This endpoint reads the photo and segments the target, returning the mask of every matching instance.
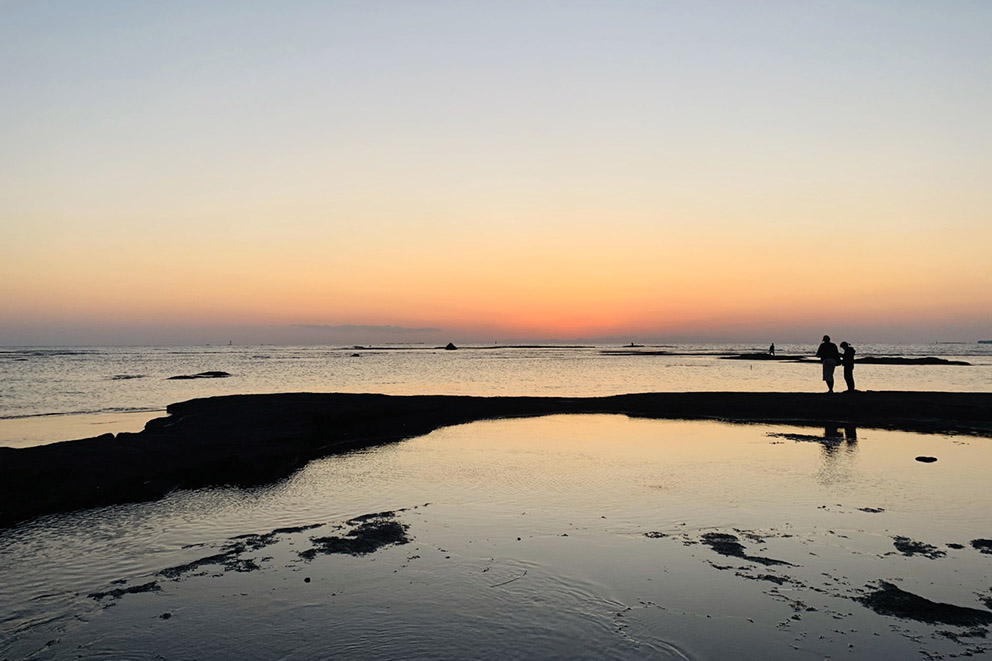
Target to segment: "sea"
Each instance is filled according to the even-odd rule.
[[[722,355],[765,352],[768,345],[730,344],[683,344],[625,347],[621,345],[543,346],[468,345],[451,350],[429,345],[326,346],[0,347],[0,446],[22,447],[111,433],[140,431],[148,420],[164,415],[167,404],[197,398],[234,394],[292,392],[348,392],[408,395],[445,394],[488,396],[595,396],[642,392],[733,391],[817,392],[824,389],[816,363],[726,360]],[[859,365],[855,370],[859,390],[876,390],[992,392],[992,344],[956,343],[903,345],[858,345],[858,356],[937,357],[968,362],[969,366]],[[813,356],[817,345],[777,345],[777,355]],[[227,373],[221,378],[173,379],[208,372]],[[638,352],[642,355],[623,355],[622,351]]]
[[[89,659],[132,660],[539,659],[703,661],[709,659],[934,659],[992,655],[991,437],[958,434],[925,434],[890,430],[645,419],[585,414],[471,422],[406,440],[322,458],[269,485],[177,490],[160,500],[49,515],[0,530],[0,661]],[[376,347],[169,347],[7,348],[0,351],[0,427],[5,445],[20,447],[140,428],[172,402],[227,394],[294,391],[496,395],[598,395],[654,391],[822,391],[817,363],[725,360],[720,355],[767,350],[750,345],[463,347],[402,346]],[[859,355],[942,357],[971,365],[858,365],[858,387],[869,390],[991,391],[992,346],[978,345],[858,346]],[[810,356],[816,346],[784,345],[776,353]],[[171,379],[221,371],[222,378]],[[668,351],[660,355],[626,355],[617,351]]]

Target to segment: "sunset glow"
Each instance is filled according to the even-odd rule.
[[[992,340],[992,41],[992,7],[977,2],[906,7],[903,3],[599,3],[340,3],[136,5],[99,1],[84,3],[0,3],[0,227],[0,345],[82,343],[363,341],[363,333],[299,334],[300,326],[395,326],[414,330],[389,341],[493,341],[600,338],[771,339],[815,342],[825,328],[859,341]]]

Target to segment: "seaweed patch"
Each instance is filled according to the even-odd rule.
[[[879,587],[868,594],[853,599],[879,614],[886,615],[933,624],[943,624],[966,627],[975,627],[992,623],[992,612],[988,611],[945,603],[935,602],[903,590],[891,583],[879,580]]]
[[[982,553],[987,554],[992,554],[992,540],[988,539],[975,539],[970,542],[971,546]]]
[[[341,537],[333,536],[313,538],[314,547],[297,554],[304,560],[310,560],[320,553],[345,553],[353,555],[365,555],[387,545],[407,543],[410,539],[407,535],[408,526],[395,521],[395,512],[380,512],[356,517],[347,521],[344,525],[317,523],[298,526],[277,528],[267,533],[248,533],[229,538],[220,546],[219,551],[180,565],[165,568],[156,572],[155,576],[174,581],[178,581],[190,575],[206,575],[205,568],[216,568],[219,573],[232,572],[244,573],[262,570],[263,564],[272,560],[272,555],[259,558],[251,555],[279,541],[281,535],[297,534],[325,526],[332,530],[342,530],[347,526],[353,527]],[[108,598],[116,600],[127,594],[162,591],[162,588],[157,580],[129,587],[117,587],[104,591],[91,592],[88,596],[98,601]],[[126,579],[120,579],[110,583],[120,585],[127,583]]]
[[[921,555],[931,559],[935,559],[947,556],[945,552],[932,545],[912,540],[903,536],[894,536],[893,543],[896,549],[905,556]]]
[[[123,588],[116,588],[102,592],[92,592],[87,596],[93,599],[99,601],[105,598],[109,597],[113,599],[119,599],[127,594],[131,594],[149,592],[159,592],[161,588],[156,580],[144,584]]]
[[[222,546],[220,552],[180,565],[161,570],[156,574],[169,579],[176,580],[199,569],[212,566],[221,568],[223,571],[250,572],[261,569],[260,562],[252,558],[240,557],[245,553],[258,551],[276,542],[279,535],[303,532],[326,525],[321,523],[279,528],[266,533],[255,533],[239,535],[231,538]]]
[[[710,532],[702,535],[700,542],[709,547],[716,552],[724,556],[740,558],[749,561],[754,562],[768,566],[773,565],[792,565],[788,562],[765,557],[748,555],[744,547],[740,542],[738,537],[729,533]]]
[[[781,586],[792,581],[788,577],[778,576],[770,574],[756,574],[752,575],[740,571],[735,572],[736,576],[750,580],[771,582]]]
[[[359,556],[370,554],[385,546],[407,544],[410,540],[407,534],[408,526],[395,520],[395,512],[382,512],[354,518],[346,522],[355,527],[341,536],[329,536],[312,538],[313,547],[297,554],[305,560],[311,560],[319,554],[344,554]]]

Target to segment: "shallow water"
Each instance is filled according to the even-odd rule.
[[[454,352],[414,346],[370,350],[336,347],[180,347],[12,348],[0,350],[0,445],[18,447],[125,431],[139,431],[147,420],[161,416],[168,404],[193,398],[242,393],[305,392],[367,392],[408,395],[421,394],[595,396],[636,392],[733,391],[820,392],[823,388],[817,363],[722,360],[713,352],[752,352],[766,349],[749,345],[684,345],[653,348],[695,355],[603,355],[618,346],[576,348],[467,347]],[[971,366],[859,365],[855,371],[860,389],[992,392],[992,345],[859,345],[859,356],[879,355],[934,356],[969,361]],[[220,370],[232,376],[218,379],[169,380],[171,376],[195,374]],[[813,355],[816,345],[778,346],[779,355]]]
[[[242,658],[246,648],[258,659],[369,658],[455,659],[468,658],[704,659],[727,658],[906,658],[992,651],[980,628],[928,623],[879,614],[857,601],[887,581],[919,596],[991,613],[992,557],[971,546],[971,540],[992,538],[987,470],[992,458],[992,439],[867,430],[835,430],[634,419],[612,415],[581,415],[480,422],[439,430],[424,437],[314,462],[280,484],[251,490],[221,489],[176,493],[162,501],[49,517],[0,533],[0,658]],[[354,516],[391,511],[411,539],[361,556],[317,553],[310,561],[301,556],[320,537],[345,535]],[[712,533],[734,536],[744,550],[738,557],[723,555],[706,543]],[[231,550],[240,535],[266,533],[285,529],[238,553]],[[899,552],[896,537],[932,546],[927,554]],[[93,598],[89,594],[154,584],[157,590]],[[915,462],[918,455],[936,456],[936,464]],[[191,569],[160,573],[190,562]]]

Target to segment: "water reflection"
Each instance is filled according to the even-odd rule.
[[[827,455],[835,454],[842,446],[846,452],[851,453],[857,451],[857,427],[849,425],[842,426],[835,424],[827,424],[824,429],[822,446],[824,451]]]
[[[849,443],[857,443],[857,428],[852,425],[841,425],[834,423],[830,423],[825,426],[824,434],[824,438],[833,441],[845,440]],[[842,427],[843,433],[841,431]]]
[[[823,435],[819,442],[822,451],[821,462],[817,475],[817,481],[824,486],[832,486],[849,482],[854,478],[857,470],[856,457],[858,446],[856,426],[842,426],[835,424],[826,424]]]
[[[930,624],[882,616],[855,601],[884,580],[920,597],[982,609],[975,591],[989,595],[992,558],[971,547],[970,540],[991,537],[986,514],[992,504],[984,468],[992,462],[992,443],[899,433],[825,424],[824,430],[579,415],[483,422],[448,428],[409,441],[314,462],[290,479],[266,489],[177,493],[165,501],[71,515],[0,534],[0,606],[17,617],[0,621],[0,658],[73,658],[81,648],[104,658],[145,658],[149,649],[166,658],[233,658],[249,644],[260,658],[343,658],[375,655],[421,659],[555,657],[602,659],[772,658],[842,656],[906,658],[992,650],[977,634],[959,643]],[[308,548],[327,549],[374,513],[396,521],[410,541],[385,545],[366,555],[307,553]],[[893,544],[893,536],[931,546],[949,549],[938,559],[904,555]],[[121,608],[104,609],[105,601],[85,596],[121,590]],[[919,454],[940,455],[940,463],[927,466],[913,460]],[[157,580],[159,590],[139,590]]]

